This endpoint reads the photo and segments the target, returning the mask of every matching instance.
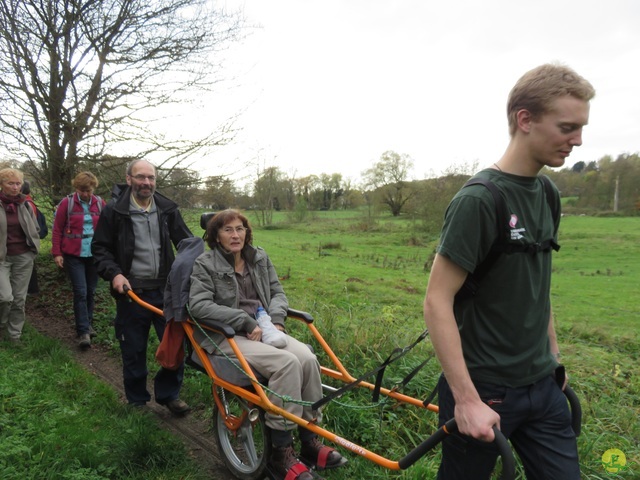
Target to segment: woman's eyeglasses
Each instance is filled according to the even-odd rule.
[[[247,229],[243,226],[240,226],[236,227],[225,227],[221,229],[224,233],[230,235],[234,233],[234,232],[240,235],[241,234],[245,233]]]

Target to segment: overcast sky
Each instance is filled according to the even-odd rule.
[[[568,65],[592,82],[598,93],[592,103],[590,123],[583,133],[583,146],[573,152],[566,165],[596,160],[605,155],[640,152],[640,1],[634,0],[484,0],[480,1],[370,0],[227,0],[228,8],[242,8],[249,24],[258,25],[247,39],[229,51],[228,73],[235,75],[241,87],[225,94],[223,112],[246,110],[238,123],[243,129],[236,141],[203,164],[203,175],[237,172],[243,163],[260,158],[261,165],[274,165],[295,177],[324,173],[340,173],[356,181],[387,149],[408,155],[415,161],[414,178],[438,174],[452,165],[490,165],[502,155],[508,141],[505,109],[507,94],[517,79],[526,71],[542,63],[557,61]],[[211,109],[194,117],[200,124],[212,121]]]

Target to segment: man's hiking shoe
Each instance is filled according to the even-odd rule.
[[[187,414],[191,409],[187,403],[180,399],[171,400],[164,404],[170,411],[173,415],[178,416],[183,416]]]
[[[89,334],[90,338],[94,338],[97,337],[97,333],[91,325],[89,328]]]
[[[270,465],[275,472],[285,480],[325,480],[309,471],[306,465],[299,461],[292,446],[284,447],[277,447],[273,446]]]
[[[82,349],[88,349],[91,345],[90,335],[87,333],[83,333],[85,334],[80,334],[79,339],[78,346]]]
[[[301,459],[307,464],[314,467],[319,470],[335,468],[341,467],[347,463],[347,459],[342,456],[338,451],[321,443],[321,442],[316,436],[310,441],[306,442],[302,442],[300,451]]]

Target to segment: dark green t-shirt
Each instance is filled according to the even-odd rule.
[[[552,373],[556,365],[551,355],[547,331],[550,313],[551,252],[540,252],[535,255],[524,253],[502,254],[483,279],[475,296],[455,303],[454,310],[460,333],[465,360],[473,381],[517,387],[531,384]],[[480,184],[460,189],[447,209],[438,252],[469,272],[473,272],[488,254],[498,234],[495,203],[488,189]],[[546,199],[542,182],[536,178],[516,176],[489,169],[478,172],[477,177],[489,179],[501,189],[511,216],[509,223],[510,242],[527,244],[555,238],[554,221]]]

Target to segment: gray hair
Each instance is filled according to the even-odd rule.
[[[143,159],[135,159],[130,162],[127,166],[126,173],[126,175],[131,176],[132,170],[134,166],[141,162],[145,162],[152,166],[154,170],[154,173],[157,173],[157,167],[147,160]]]

